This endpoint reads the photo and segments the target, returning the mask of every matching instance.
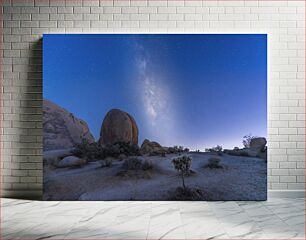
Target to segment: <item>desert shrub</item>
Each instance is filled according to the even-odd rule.
[[[114,157],[116,158],[123,155],[128,156],[132,156],[139,155],[139,147],[136,145],[131,145],[127,143],[122,142],[118,142],[113,144],[100,145],[102,144],[96,142],[92,143],[87,142],[89,141],[83,140],[82,143],[76,145],[76,146],[73,152],[74,155],[80,157],[84,158],[88,160],[97,159],[103,159],[109,157]]]
[[[244,147],[246,148],[250,148],[250,144],[252,139],[257,137],[255,136],[253,136],[250,134],[243,136],[243,141],[242,142]]]
[[[204,191],[198,188],[186,188],[178,187],[171,195],[169,200],[178,201],[193,201],[206,200],[210,200],[210,199],[207,193]]]
[[[184,179],[187,174],[189,174],[190,169],[192,161],[192,158],[190,156],[184,155],[172,159],[172,164],[173,162],[174,167],[181,175],[183,188],[186,189],[185,183],[185,179]]]
[[[150,170],[154,168],[153,162],[150,160],[142,160],[136,157],[133,157],[126,159],[123,164],[123,166],[126,171],[131,170],[141,170],[145,171]]]
[[[89,143],[88,140],[84,139],[83,139],[81,143],[76,145],[74,150],[72,151],[73,155],[77,156],[78,157],[83,158],[90,161],[90,160],[97,159],[103,159],[106,157],[105,152],[102,146],[100,146],[100,144],[95,142],[93,143]]]
[[[242,151],[240,153],[239,151],[239,156],[242,156],[249,157],[249,156],[248,152]]]
[[[209,159],[208,160],[208,164],[204,167],[207,167],[212,169],[216,168],[215,169],[219,168],[223,168],[220,164],[221,159],[219,158],[211,158]]]
[[[117,142],[113,144],[108,144],[107,147],[110,148],[111,154],[115,157],[119,156],[120,154],[124,154],[127,156],[139,156],[140,154],[139,148],[138,145],[132,145],[128,143],[124,142]]]
[[[205,152],[214,152],[221,153],[223,148],[221,147],[223,146],[217,145],[216,147],[208,148],[205,149]]]
[[[73,151],[72,150],[73,155],[74,155],[78,157],[84,157],[87,153],[90,147],[90,143],[86,139],[82,139],[81,143],[75,145],[75,147]]]
[[[173,147],[169,147],[167,151],[169,154],[175,153],[175,151]]]
[[[103,162],[105,167],[110,167],[112,165],[113,159],[112,157],[107,157],[101,161]]]
[[[167,151],[167,152],[171,154],[172,153],[183,153],[184,151],[186,148],[184,150],[184,147],[182,146],[172,146],[174,147],[169,147]]]
[[[124,161],[123,166],[126,170],[140,170],[142,166],[142,162],[139,158],[133,157],[134,158],[129,158]]]
[[[120,161],[121,161],[127,158],[128,157],[124,154],[120,154],[118,157]]]
[[[112,157],[119,157],[119,156],[121,152],[120,153],[120,148],[119,144],[107,144],[104,146],[103,147],[105,154],[105,156]]]
[[[141,165],[141,169],[145,171],[148,170],[152,170],[154,167],[153,162],[150,160],[144,160]]]

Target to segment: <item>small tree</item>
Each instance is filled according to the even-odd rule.
[[[173,162],[174,167],[181,175],[182,179],[183,189],[186,190],[185,181],[184,177],[189,173],[192,161],[192,158],[186,155],[184,155],[172,159],[172,164]]]
[[[249,135],[245,135],[243,138],[243,141],[242,142],[244,147],[246,148],[250,148],[250,144],[252,139],[256,138],[256,136],[252,136],[252,134],[247,134]]]

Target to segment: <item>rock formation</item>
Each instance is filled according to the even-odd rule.
[[[44,151],[49,150],[61,149],[72,148],[77,144],[82,142],[82,139],[86,139],[87,141],[91,143],[95,141],[94,138],[90,132],[88,126],[86,122],[76,117],[71,113],[50,101],[45,99],[43,102],[43,147]]]
[[[69,156],[64,158],[58,162],[57,167],[61,168],[68,167],[72,167],[81,166],[85,164],[86,164],[86,160],[73,156]]]
[[[112,144],[118,142],[123,142],[128,143],[132,145],[138,145],[138,128],[136,123],[133,117],[127,113],[121,110],[117,109],[111,109],[106,115],[103,121],[100,133],[100,138],[99,142],[102,144]]]
[[[249,148],[239,149],[240,148],[235,148],[232,150],[224,150],[224,153],[237,156],[242,156],[257,157],[267,160],[267,151],[266,142],[267,144],[266,138],[262,137],[256,137],[251,140]]]
[[[250,144],[250,148],[253,149],[257,149],[263,151],[265,150],[267,142],[265,138],[263,137],[257,137],[252,139],[251,138]]]
[[[163,152],[165,153],[167,149],[164,147],[162,147],[159,143],[152,141],[147,140],[149,139],[145,139],[142,144],[140,150],[141,154],[145,154],[158,155],[162,154]]]

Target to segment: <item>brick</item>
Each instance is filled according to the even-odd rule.
[[[296,176],[280,176],[280,182],[291,183],[295,183],[296,181]]]
[[[53,14],[57,13],[57,7],[40,7],[39,10],[40,8],[40,13],[47,14]],[[50,0],[52,1],[54,0]]]
[[[138,9],[139,13],[157,13],[157,7],[139,7]]]
[[[90,21],[74,21],[74,27],[81,28],[89,28],[90,26]]]
[[[121,13],[126,14],[131,14],[138,13],[138,8],[136,7],[122,7],[121,9]]]
[[[83,6],[99,6],[99,0],[92,0],[88,1],[81,1],[83,2]]]
[[[106,28],[107,26],[107,21],[91,21],[91,27],[96,28]]]
[[[80,13],[87,14],[91,12],[91,11],[90,7],[74,7],[73,10],[74,13]]]
[[[56,27],[57,26],[57,22],[55,21],[40,21],[39,24],[40,27],[45,28],[52,27]]]
[[[73,12],[73,7],[58,7],[57,9],[57,13],[60,14],[72,14]],[[68,0],[70,1],[72,0]]]
[[[159,0],[148,0],[148,6],[167,6],[167,1]]]

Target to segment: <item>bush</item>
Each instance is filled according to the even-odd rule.
[[[124,161],[123,166],[126,170],[140,170],[142,165],[142,161],[140,159],[133,157],[134,158],[129,158]]]
[[[123,142],[119,142],[112,144],[108,144],[103,146],[99,143],[95,142],[94,143],[90,143],[86,140],[82,140],[82,143],[76,145],[75,150],[74,149],[73,153],[75,156],[89,160],[104,159],[108,157],[112,157],[117,158],[121,155],[130,156],[139,156],[140,154],[139,147],[136,145],[131,145],[127,143]]]
[[[127,143],[123,142],[115,142],[117,143],[109,144],[105,145],[104,148],[107,156],[117,157],[121,154],[123,154],[127,156],[139,156],[140,154],[139,148],[138,145],[131,145]]]
[[[217,158],[212,158],[208,159],[208,164],[204,167],[207,167],[213,169],[223,168],[220,164],[221,159]]]
[[[174,154],[178,153],[182,153],[186,150],[188,149],[189,152],[189,149],[187,148],[185,148],[185,150],[183,146],[172,146],[174,147],[169,147],[167,151],[167,152],[171,154],[176,153]]]
[[[249,157],[249,156],[248,152],[242,151],[240,153],[239,151],[239,156],[242,156]]]
[[[83,158],[90,161],[90,160],[97,159],[103,159],[106,157],[105,152],[105,150],[101,147],[99,143],[93,142],[95,143],[89,143],[88,140],[83,139],[81,143],[76,145],[74,150],[72,151],[73,155],[77,156],[78,157]]]
[[[186,155],[184,155],[172,159],[172,163],[173,163],[175,169],[180,173],[181,173],[182,181],[183,188],[186,189],[184,177],[189,174],[192,161],[192,158]]]
[[[171,195],[169,200],[176,201],[195,201],[206,200],[210,200],[210,199],[207,193],[204,191],[198,188],[186,188],[178,187]]]
[[[150,160],[145,160],[143,161],[141,166],[142,170],[146,171],[147,170],[152,170],[154,167],[153,162]]]
[[[129,158],[124,161],[123,166],[127,171],[130,170],[144,170],[142,171],[150,170],[154,168],[152,161],[148,160],[142,160],[138,158],[134,157],[130,158]]]
[[[103,168],[107,167],[111,167],[113,162],[114,158],[110,157],[107,157],[103,159],[98,161],[100,163],[100,167]]]
[[[214,152],[221,153],[223,148],[221,147],[223,146],[217,145],[216,147],[208,148],[205,149],[206,152]]]

